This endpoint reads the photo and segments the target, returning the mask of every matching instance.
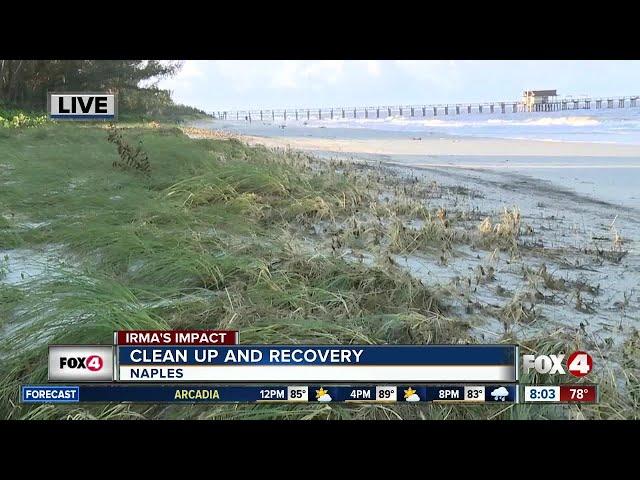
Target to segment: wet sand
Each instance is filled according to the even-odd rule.
[[[509,156],[600,157],[640,157],[640,145],[631,145],[598,143],[503,139],[453,137],[443,138],[400,139],[396,138],[374,139],[334,139],[307,137],[275,137],[241,136],[250,145],[260,144],[272,148],[290,148],[307,151],[321,151],[341,153],[390,155],[471,156]]]

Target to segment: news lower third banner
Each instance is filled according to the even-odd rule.
[[[115,346],[49,346],[49,382],[153,382],[176,383],[184,382],[257,383],[330,383],[428,383],[432,382],[455,383],[473,382],[490,383],[516,382],[518,378],[518,354],[516,345],[351,345],[347,346],[311,345],[124,345],[120,344]]]
[[[176,346],[149,347],[117,346],[117,380],[123,382],[163,381],[190,382],[386,382],[516,382],[516,349],[512,346],[394,346],[336,346],[262,345],[244,346],[237,345],[218,347]]]

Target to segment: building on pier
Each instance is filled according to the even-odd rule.
[[[547,109],[556,102],[557,92],[556,90],[528,90],[523,92],[522,105],[522,109],[527,112],[538,111],[542,111]]]

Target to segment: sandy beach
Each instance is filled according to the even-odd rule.
[[[390,155],[413,155],[450,156],[454,155],[477,156],[511,157],[516,156],[593,157],[640,157],[640,145],[630,145],[578,142],[567,142],[481,138],[421,138],[417,137],[404,139],[336,139],[293,137],[271,137],[243,136],[245,140],[251,145],[261,144],[268,147],[291,148],[307,151],[322,151],[342,153]]]

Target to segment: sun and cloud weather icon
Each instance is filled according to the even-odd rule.
[[[417,396],[416,390],[412,389],[412,387],[407,388],[409,389],[404,390],[404,395],[405,401],[410,402],[416,402],[420,401],[420,398],[418,394]]]
[[[502,401],[504,402],[509,395],[509,393],[508,389],[502,386],[495,389],[491,391],[491,395],[494,399],[496,401]]]
[[[316,397],[317,401],[322,402],[331,402],[332,398],[328,392],[328,391],[321,387],[320,389],[315,391],[316,393]]]

